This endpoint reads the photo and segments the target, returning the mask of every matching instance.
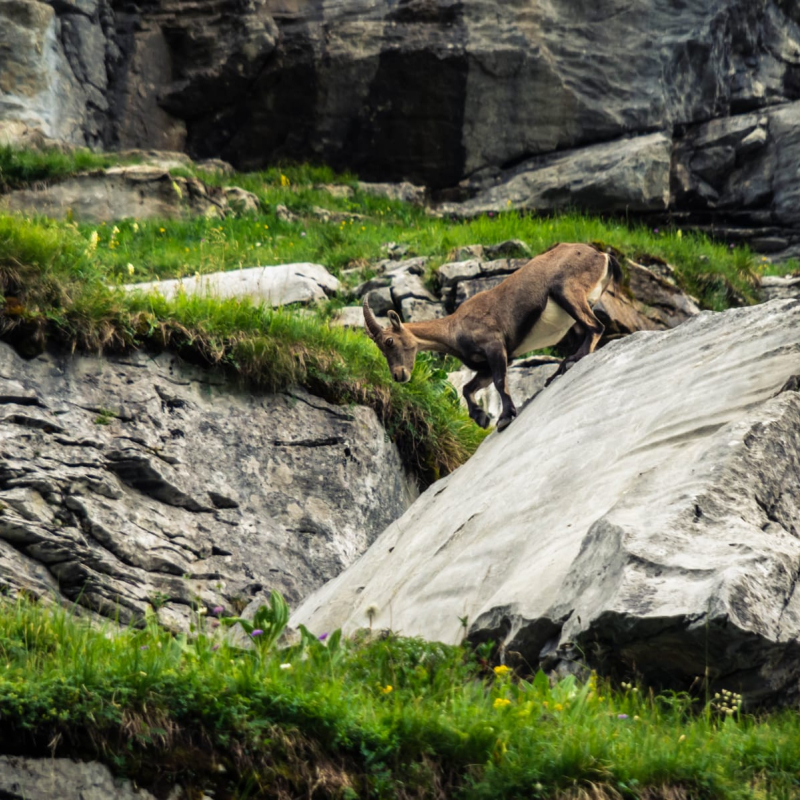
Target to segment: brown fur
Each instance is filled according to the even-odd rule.
[[[493,381],[503,402],[503,410],[496,427],[502,431],[518,413],[507,390],[506,375],[508,362],[517,349],[523,346],[530,335],[552,329],[554,336],[558,336],[559,325],[577,323],[584,332],[584,340],[575,354],[563,360],[557,372],[548,380],[547,385],[568,367],[593,351],[605,329],[592,311],[589,295],[594,291],[594,303],[610,281],[620,282],[621,274],[617,260],[586,244],[558,244],[530,261],[496,287],[478,294],[463,303],[453,314],[438,320],[403,324],[395,311],[388,312],[391,325],[382,330],[364,299],[364,310],[367,332],[385,355],[394,379],[402,383],[410,379],[418,350],[430,350],[455,356],[478,374],[462,389],[471,417],[482,427],[488,427],[489,418],[474,400],[474,393]]]

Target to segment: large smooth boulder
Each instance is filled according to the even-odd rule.
[[[186,627],[193,605],[237,610],[278,588],[293,604],[350,564],[392,520],[401,515],[416,494],[414,484],[406,478],[399,455],[370,408],[334,406],[299,389],[262,396],[242,392],[219,375],[188,367],[173,357],[137,353],[118,359],[40,357],[24,362],[9,346],[0,344],[0,593],[24,590],[35,597],[64,598],[96,613],[126,621],[141,619],[149,605],[158,608],[161,621],[173,627]]]
[[[448,642],[459,641],[464,632],[459,618],[468,617],[470,639],[501,642],[507,659],[528,668],[569,669],[578,662],[680,687],[699,677],[744,691],[751,700],[791,701],[797,697],[800,674],[800,446],[800,300],[788,300],[694,317],[671,331],[635,333],[586,358],[535,398],[505,432],[491,435],[467,464],[432,487],[351,567],[306,600],[291,619],[321,633],[342,626],[347,633],[365,625],[369,608],[376,627]]]

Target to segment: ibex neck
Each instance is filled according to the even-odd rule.
[[[444,353],[449,355],[458,356],[454,338],[451,333],[449,321],[445,319],[406,323],[404,327],[417,339],[419,349]]]

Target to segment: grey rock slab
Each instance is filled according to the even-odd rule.
[[[408,297],[401,302],[401,314],[404,321],[411,322],[428,321],[442,318],[447,315],[444,307],[441,303],[422,300],[412,297]]]
[[[419,276],[406,271],[392,273],[391,294],[396,305],[401,304],[403,300],[410,298],[414,298],[434,303],[438,300],[426,287]]]
[[[800,275],[789,275],[787,276],[766,276],[761,278],[761,296],[764,301],[776,299],[781,299],[800,298]]]
[[[8,756],[0,756],[0,795],[8,800],[50,800],[57,797],[63,800],[154,800],[154,796],[143,789],[137,789],[128,781],[116,779],[105,765],[95,762],[81,762],[63,758],[39,759]]]
[[[339,281],[322,265],[306,263],[258,267],[202,275],[170,280],[130,284],[124,287],[129,291],[156,292],[169,300],[182,292],[188,295],[203,295],[222,299],[231,297],[247,298],[276,307],[297,303],[307,304],[321,301],[339,289]]]
[[[611,344],[576,365],[530,403],[506,432],[492,434],[468,463],[428,489],[402,517],[391,525],[353,566],[305,600],[291,620],[318,632],[340,626],[348,633],[366,624],[366,608],[377,606],[373,626],[454,643],[464,635],[458,618],[467,616],[472,640],[494,639],[529,665],[569,670],[572,658],[681,688],[708,671],[712,683],[744,691],[750,700],[794,701],[800,675],[800,433],[800,394],[795,376],[800,375],[800,301],[790,299],[719,313],[705,312],[666,332],[641,332]]]
[[[385,526],[404,511],[417,492],[373,411],[359,406],[340,408],[297,388],[277,395],[246,394],[219,375],[186,365],[173,357],[134,353],[120,359],[62,358],[46,354],[26,362],[5,344],[0,345],[0,591],[25,590],[36,596],[77,602],[90,612],[126,621],[141,620],[148,606],[158,604],[160,621],[174,628],[186,628],[193,606],[236,608],[237,604],[266,598],[274,587],[294,603],[353,561]]]
[[[668,136],[658,133],[589,146],[565,152],[536,157],[498,177],[496,185],[478,192],[476,196],[462,203],[448,203],[438,207],[441,213],[466,216],[505,211],[510,208],[540,211],[549,211],[570,207],[600,212],[619,211],[659,211],[667,208],[670,200],[670,169],[672,142]]]

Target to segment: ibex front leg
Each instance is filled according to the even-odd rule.
[[[493,381],[502,401],[503,410],[496,426],[498,431],[504,430],[518,414],[514,403],[507,390],[507,355],[504,345],[496,345],[486,349],[486,355]]]
[[[492,373],[488,372],[478,372],[468,383],[464,385],[462,392],[467,404],[469,416],[481,427],[486,429],[489,425],[490,419],[488,415],[476,402],[474,397],[475,393],[489,385],[492,381]]]

